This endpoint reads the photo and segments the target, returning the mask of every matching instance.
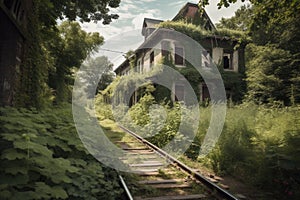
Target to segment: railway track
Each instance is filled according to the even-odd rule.
[[[133,132],[121,126],[119,126],[122,130],[130,135],[125,142],[119,140],[118,145],[126,152],[125,156],[120,158],[125,164],[129,165],[133,172],[137,174],[138,178],[135,184],[127,187],[124,181],[127,192],[128,199],[141,200],[139,199],[152,200],[182,200],[203,199],[207,200],[214,199],[226,199],[234,200],[239,199],[215,183],[213,183],[215,180],[209,177],[205,177],[151,143]]]

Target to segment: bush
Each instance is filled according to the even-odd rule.
[[[297,199],[299,197],[300,179],[300,172],[299,174],[300,164],[299,160],[300,132],[299,120],[300,112],[300,107],[278,108],[262,106],[248,105],[241,105],[228,109],[226,122],[220,139],[217,146],[208,156],[209,164],[217,173],[224,174],[229,174],[263,188],[278,192],[278,195],[287,196]]]
[[[1,152],[0,185],[0,199],[109,199],[116,199],[120,197],[122,190],[119,186],[117,173],[101,164],[88,153],[83,146],[79,138],[75,129],[71,111],[71,106],[68,105],[63,108],[57,108],[43,112],[39,112],[32,110],[9,108],[0,108],[0,146]]]

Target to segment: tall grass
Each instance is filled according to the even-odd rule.
[[[185,153],[186,156],[212,169],[219,174],[231,175],[235,177],[260,188],[269,189],[284,197],[291,199],[297,199],[300,194],[300,117],[300,106],[286,107],[258,105],[250,103],[245,103],[241,105],[230,106],[227,110],[226,118],[222,133],[216,145],[210,153],[205,157],[199,157],[200,148],[209,126],[211,114],[211,107],[200,107],[200,118],[196,135],[190,146]],[[123,123],[127,123],[128,127],[137,132],[148,130],[149,135],[143,135],[159,147],[163,147],[169,143],[178,133],[182,114],[181,110],[189,111],[184,105],[176,104],[172,107],[166,105],[162,105],[164,111],[160,111],[150,105],[154,103],[154,99],[149,96],[145,96],[140,102],[129,109],[128,112],[131,120],[124,119]],[[184,136],[196,122],[194,116],[191,112],[184,125],[181,134]],[[137,129],[137,125],[141,128]]]

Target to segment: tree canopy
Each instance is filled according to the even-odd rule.
[[[73,21],[78,20],[82,22],[101,22],[108,25],[114,19],[118,18],[117,14],[111,13],[110,8],[115,8],[119,6],[120,0],[84,0],[80,1],[74,0],[68,0],[64,1],[56,0],[38,0],[33,2],[32,12],[28,13],[28,22],[27,26],[28,34],[28,38],[24,46],[26,49],[16,90],[17,95],[15,104],[21,106],[42,108],[44,104],[50,105],[54,99],[57,103],[67,101],[70,97],[70,86],[73,82],[73,75],[76,69],[80,67],[83,61],[103,44],[104,38],[98,33],[88,33],[82,30],[79,23]],[[59,19],[63,21],[58,25]]]
[[[82,22],[88,22],[93,21],[95,22],[102,21],[103,24],[108,24],[114,19],[118,18],[117,14],[110,13],[110,8],[115,8],[119,6],[121,0],[80,0],[82,1],[74,0],[63,0],[65,1],[57,0],[40,0],[35,2],[38,6],[40,18],[43,23],[48,26],[54,25],[57,23],[56,19],[67,19],[71,21],[78,19]]]
[[[248,97],[253,100],[264,103],[273,102],[274,100],[282,102],[286,105],[288,105],[300,102],[300,98],[299,94],[300,90],[300,67],[299,69],[300,61],[300,1],[294,0],[267,0],[263,1],[257,0],[251,0],[251,7],[243,6],[235,12],[235,16],[228,19],[222,19],[216,27],[228,28],[238,30],[245,30],[247,34],[251,37],[253,44],[248,46],[247,51],[247,71]],[[219,8],[223,6],[228,7],[232,3],[238,2],[235,0],[221,0],[218,4]],[[200,0],[198,5],[203,6],[208,4],[210,0]]]

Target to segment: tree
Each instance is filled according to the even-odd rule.
[[[252,44],[247,48],[250,59],[247,66],[248,67],[247,71],[248,95],[248,99],[254,100],[255,102],[262,103],[271,103],[274,101],[281,101],[286,105],[290,104],[291,89],[293,74],[291,73],[293,66],[291,63],[293,61],[293,57],[291,53],[282,49],[269,45],[263,46],[259,46]]]
[[[43,24],[47,26],[55,26],[57,23],[56,19],[67,19],[71,21],[78,19],[82,22],[88,22],[93,21],[95,22],[102,21],[103,24],[109,24],[113,19],[117,19],[119,15],[109,13],[111,8],[115,8],[119,6],[121,0],[79,0],[81,1],[75,0],[63,0],[65,1],[57,0],[40,0],[36,2],[38,6],[39,14],[40,19]]]
[[[230,18],[221,18],[220,22],[216,24],[217,28],[225,28],[242,31],[246,31],[249,30],[249,26],[250,27],[253,15],[252,7],[249,5],[244,5],[236,11],[234,16]]]
[[[56,91],[56,102],[58,103],[66,101],[70,95],[70,88],[69,86],[73,84],[73,76],[74,70],[78,69],[86,58],[94,51],[98,49],[99,45],[103,44],[103,37],[98,34],[100,33],[88,33],[82,30],[78,22],[74,22],[64,21],[59,27],[58,25],[59,34],[52,42],[53,45],[51,49],[52,55],[56,58],[54,66],[54,70],[50,71],[49,78],[49,86]]]
[[[120,0],[84,0],[80,1],[74,0],[68,0],[64,1],[56,0],[37,0],[33,2],[32,12],[28,13],[27,33],[28,37],[24,45],[24,58],[22,63],[17,85],[15,90],[17,95],[16,96],[15,105],[22,107],[31,107],[42,108],[52,103],[53,95],[56,95],[57,102],[65,101],[67,98],[68,84],[72,82],[72,77],[73,69],[80,66],[83,60],[93,51],[97,49],[97,46],[103,43],[103,38],[97,33],[93,34],[82,31],[78,23],[63,23],[62,26],[57,26],[58,19],[66,19],[73,21],[78,19],[82,22],[87,22],[92,21],[96,22],[100,21],[104,24],[109,24],[113,19],[117,19],[118,15],[110,13],[110,8],[114,8],[119,6]],[[56,91],[53,94],[52,88]]]
[[[114,73],[112,71],[113,64],[109,61],[107,57],[103,56],[101,56],[93,59],[89,59],[86,64],[85,62],[81,67],[82,71],[81,77],[82,81],[82,85],[86,86],[85,87],[84,90],[87,95],[87,97],[92,98],[93,98],[95,94],[102,90],[106,89],[108,85],[113,82],[114,77]],[[97,87],[95,92],[94,89],[97,84]]]
[[[250,98],[260,102],[269,102],[272,100],[278,100],[283,102],[287,105],[300,102],[300,98],[299,94],[300,90],[300,67],[299,69],[300,61],[300,1],[294,0],[267,0],[263,1],[259,0],[249,0],[252,4],[251,13],[247,19],[247,12],[241,12],[243,8],[237,11],[235,16],[229,19],[222,19],[219,26],[223,26],[235,29],[241,28],[240,24],[248,24],[247,32],[254,44],[248,50],[248,59],[247,70],[248,92]],[[235,0],[220,0],[218,7],[224,6],[227,7],[232,3],[238,2]],[[208,4],[209,0],[202,0],[198,2],[200,6],[204,6]]]

